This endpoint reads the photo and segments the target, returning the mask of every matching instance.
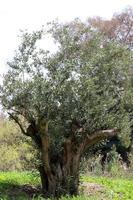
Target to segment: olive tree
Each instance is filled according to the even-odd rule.
[[[23,134],[32,138],[36,145],[40,154],[40,161],[38,165],[42,184],[42,190],[45,195],[59,196],[63,194],[67,194],[74,195],[78,193],[79,175],[79,164],[82,156],[86,150],[104,139],[111,137],[118,133],[121,138],[126,138],[130,130],[130,121],[129,114],[125,111],[125,106],[131,98],[130,87],[130,74],[129,70],[132,60],[132,53],[127,47],[113,41],[109,41],[105,47],[102,45],[106,37],[90,30],[86,24],[76,20],[66,24],[53,23],[47,31],[42,30],[31,33],[23,32],[21,43],[13,59],[9,64],[9,70],[5,76],[1,88],[1,102],[3,106],[7,111],[9,115],[19,126]],[[42,49],[39,49],[37,44],[47,33],[50,34],[58,46],[57,52],[52,54]]]

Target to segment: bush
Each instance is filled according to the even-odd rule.
[[[120,156],[116,151],[116,149],[114,146],[111,151],[107,153],[107,155],[105,160],[104,163],[102,159],[104,155],[98,154],[94,156],[89,156],[91,157],[87,158],[82,159],[81,166],[81,173],[84,174],[100,175],[100,176],[102,175],[122,177],[132,177],[133,175],[132,170],[133,172],[133,154],[131,153],[130,152],[129,158],[130,166],[128,167],[126,163],[123,162]]]
[[[3,115],[1,116],[0,117],[0,156],[1,160],[0,165],[0,171],[5,171],[20,170],[27,170],[31,169],[35,167],[33,162],[30,161],[34,158],[33,149],[30,144],[31,142],[30,140],[24,137],[21,133],[21,132],[14,122],[10,121],[3,116]]]

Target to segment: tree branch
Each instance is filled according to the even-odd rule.
[[[113,128],[115,129],[103,130],[97,131],[92,134],[93,135],[88,135],[84,142],[84,149],[86,149],[90,146],[94,145],[105,139],[110,138],[116,135],[117,135],[117,134],[119,130],[117,128]]]
[[[126,35],[123,41],[126,42],[127,38],[129,35],[133,26],[133,22],[132,21],[129,28],[128,26],[128,30]]]
[[[17,123],[21,130],[23,134],[27,136],[32,136],[28,134],[29,133],[25,131],[22,125],[18,119],[18,118],[14,116],[14,115],[8,112],[9,116]]]

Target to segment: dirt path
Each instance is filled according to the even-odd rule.
[[[103,193],[105,191],[105,187],[96,183],[83,182],[80,187],[80,191],[86,195],[88,195],[86,196],[90,195],[88,196],[93,195],[97,193]]]

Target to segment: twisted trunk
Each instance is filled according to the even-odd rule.
[[[58,159],[52,159],[52,155],[50,153],[50,156],[48,150],[46,147],[48,143],[48,140],[46,143],[46,139],[45,137],[44,144],[42,140],[42,161],[43,165],[39,168],[41,178],[42,186],[42,190],[45,196],[55,196],[59,197],[59,196],[67,194],[72,195],[76,195],[78,194],[79,176],[79,166],[81,153],[79,149],[77,150],[79,151],[75,151],[75,147],[72,143],[71,139],[66,139],[66,140],[63,146],[63,150],[57,158]]]

